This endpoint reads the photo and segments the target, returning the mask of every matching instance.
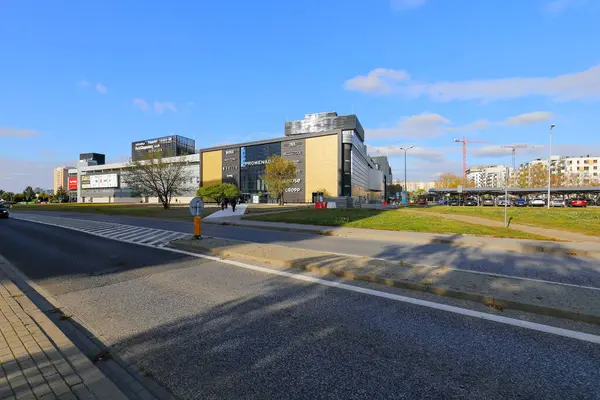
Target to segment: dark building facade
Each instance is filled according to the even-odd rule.
[[[105,163],[105,156],[104,154],[96,153],[81,153],[80,156],[80,160],[82,161],[86,161],[91,162],[90,164],[100,165],[104,165]]]
[[[157,154],[161,157],[172,157],[190,155],[195,153],[195,140],[177,135],[172,135],[163,137],[157,138],[134,142],[132,144],[131,157],[133,161],[143,160],[153,154]]]
[[[373,174],[373,170],[378,170],[371,158],[367,156],[363,128],[355,115],[339,116],[335,113],[306,114],[304,120],[285,122],[285,137],[200,150],[200,177],[202,186],[223,182],[237,184],[245,197],[255,199],[258,195],[259,201],[268,201],[269,195],[263,178],[270,156],[277,155],[291,161],[297,166],[297,174],[291,185],[285,190],[284,197],[285,202],[312,202],[316,193],[326,193],[329,197],[345,196],[373,200],[383,196],[384,178],[379,170],[379,175]]]

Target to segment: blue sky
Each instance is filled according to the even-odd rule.
[[[498,146],[522,142],[538,147],[517,152],[518,162],[547,154],[548,127],[555,122],[555,154],[569,155],[600,154],[599,128],[600,72],[600,2],[593,0],[510,0],[493,2],[476,0],[307,0],[296,2],[266,0],[146,2],[107,0],[100,2],[65,1],[60,3],[21,0],[2,3],[0,22],[0,189],[21,190],[27,184],[51,188],[53,166],[73,163],[80,152],[103,152],[110,161],[122,161],[130,154],[130,142],[173,132],[196,139],[197,147],[282,136],[284,120],[301,119],[306,112],[335,111],[343,115],[355,111],[367,131],[366,138],[373,151],[390,155],[396,178],[403,178],[403,162],[396,147],[415,144],[409,163],[409,180],[431,180],[440,172],[461,172],[461,147],[451,139],[464,135],[471,139],[492,142],[469,146],[469,164],[510,163],[510,152]]]

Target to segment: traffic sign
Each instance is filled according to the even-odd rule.
[[[462,185],[459,185],[457,189],[458,194],[459,193],[463,193],[463,189]]]
[[[191,200],[190,205],[190,212],[192,216],[201,216],[203,211],[204,206],[203,201],[200,197],[195,197]]]

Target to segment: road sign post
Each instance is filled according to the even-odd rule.
[[[204,207],[202,199],[200,197],[196,197],[191,200],[190,205],[190,212],[194,217],[194,239],[201,239],[201,234],[202,230],[201,219]]]

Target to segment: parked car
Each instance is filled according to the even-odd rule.
[[[498,206],[504,207],[505,206],[509,207],[512,206],[512,202],[510,199],[500,198],[498,200]]]
[[[425,198],[422,198],[418,199],[416,204],[418,205],[425,206],[427,205],[427,200]]]
[[[0,205],[0,217],[3,218],[9,218],[9,211],[7,207],[3,205]]]
[[[527,205],[527,200],[522,198],[517,198],[519,199],[515,199],[513,203],[515,207],[526,207]]]
[[[478,201],[476,199],[472,198],[469,198],[465,200],[463,204],[465,206],[476,206],[478,205]]]
[[[561,199],[553,199],[551,202],[551,206],[554,207],[563,207],[565,206],[565,202]]]
[[[460,204],[460,202],[458,198],[451,198],[448,203],[449,206],[459,206]]]
[[[535,207],[542,207],[546,205],[546,200],[541,198],[536,198],[532,200],[531,199],[530,206]]]
[[[570,204],[570,207],[587,207],[587,200],[584,198],[576,198],[572,200]]]
[[[495,206],[495,202],[493,198],[485,198],[487,199],[483,199],[482,204],[484,206]]]

